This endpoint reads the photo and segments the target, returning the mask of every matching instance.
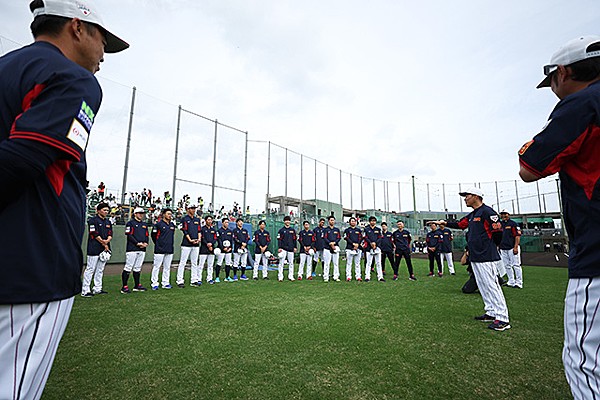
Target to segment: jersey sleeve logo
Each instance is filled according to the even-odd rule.
[[[533,144],[534,140],[530,140],[532,141],[529,141],[522,146],[518,153],[519,156],[522,156],[532,144]]]
[[[89,136],[88,132],[86,130],[83,125],[78,121],[80,120],[74,118],[71,126],[66,137],[70,140],[83,150],[86,148]]]
[[[493,222],[497,222],[499,219],[500,218],[496,215],[491,215],[490,218]]]

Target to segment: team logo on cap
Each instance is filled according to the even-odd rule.
[[[91,14],[91,10],[87,7],[84,5],[80,3],[77,3],[77,6],[80,11],[81,11],[84,16],[87,16]]]

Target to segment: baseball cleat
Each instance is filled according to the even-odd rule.
[[[266,277],[263,277],[263,280],[269,280],[268,276],[264,276]]]
[[[221,282],[219,277],[218,277],[213,281],[216,283],[220,283]]]
[[[94,295],[97,295],[108,294],[108,292],[103,290],[101,290],[97,292],[94,292]]]
[[[340,280],[341,279],[337,278],[332,279],[336,282],[340,282]]]
[[[396,281],[398,278],[397,274],[396,276],[395,274],[392,279],[392,280]]]
[[[140,284],[141,285],[134,286],[133,291],[136,292],[143,292],[148,290]]]
[[[238,281],[238,279],[237,275],[234,275],[232,281]]]
[[[242,275],[240,278],[240,279],[245,281],[249,279],[245,276],[247,275]]]
[[[302,279],[302,276],[299,275],[297,279],[299,281],[303,280]]]
[[[312,275],[308,277],[307,276],[307,280],[311,280],[312,281],[313,280],[313,276]]]
[[[163,289],[170,289],[173,287],[169,284],[165,285],[164,284]]]
[[[214,280],[210,280],[207,282],[211,285],[212,285],[216,282]]]
[[[443,273],[442,272],[438,272],[437,276],[439,277],[443,277]]]
[[[488,328],[494,330],[499,331],[503,331],[511,328],[511,325],[507,322],[502,321],[498,320],[495,320],[493,323],[488,326]]]
[[[486,313],[485,314],[478,316],[474,317],[475,320],[485,322],[492,322],[495,320],[495,316],[494,318]]]
[[[91,292],[87,292],[89,293],[81,293],[81,297],[88,298],[90,298],[94,296]]]
[[[182,283],[178,283],[177,286],[179,288],[183,288],[186,286]]]
[[[362,278],[358,277],[356,280],[358,281],[356,282],[362,282],[363,281]]]
[[[351,278],[347,278],[346,280],[347,282],[351,282],[352,279]]]
[[[380,282],[384,282],[387,281],[383,278],[380,278],[379,281]]]
[[[415,276],[413,275],[412,274],[409,278],[410,281],[415,281],[417,280]]]
[[[202,282],[200,281],[196,281],[198,282],[192,282],[191,281],[190,286],[194,287],[198,287],[201,286]]]
[[[435,273],[431,272],[430,273],[429,272],[427,276],[432,277],[435,275],[433,274]]]
[[[152,288],[151,286],[152,290],[156,291],[159,290],[159,286],[152,286]]]
[[[253,280],[258,280],[258,277],[253,277]]]
[[[120,290],[121,293],[123,294],[127,294],[131,293],[130,288],[129,290],[128,286],[123,286]]]

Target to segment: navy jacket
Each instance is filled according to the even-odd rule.
[[[148,227],[146,222],[140,221],[135,220],[137,219],[133,219],[126,223],[125,234],[127,239],[126,246],[126,252],[142,251],[146,252],[146,248],[141,248],[136,245],[139,243],[148,243]]]
[[[174,234],[176,229],[175,225],[172,221],[168,224],[163,220],[156,222],[153,228],[151,236],[155,245],[154,254],[174,254]]]

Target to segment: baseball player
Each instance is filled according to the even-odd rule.
[[[323,269],[323,250],[326,245],[325,241],[323,237],[323,233],[325,222],[325,218],[320,218],[319,221],[318,226],[313,229],[315,237],[315,252],[314,256],[313,265],[312,276],[315,277],[316,275],[316,271],[319,260],[321,260],[321,265]]]
[[[365,282],[370,282],[373,261],[375,261],[377,277],[380,282],[385,282],[381,264],[381,254],[380,241],[382,237],[381,229],[376,226],[377,220],[375,216],[370,216],[368,220],[369,224],[364,230],[364,242],[363,240],[366,255],[365,272]]]
[[[154,225],[151,235],[154,245],[155,243],[153,265],[151,279],[151,286],[152,290],[159,290],[159,273],[162,266],[162,277],[161,284],[163,289],[171,289],[170,280],[170,271],[174,250],[174,234],[176,227],[172,220],[173,218],[173,210],[166,208],[161,211],[161,220]]]
[[[233,231],[234,246],[233,265],[234,272],[233,273],[233,281],[238,281],[237,272],[238,268],[240,272],[240,280],[248,280],[245,274],[245,269],[247,264],[248,250],[247,245],[250,239],[248,231],[243,227],[244,221],[241,217],[236,220],[236,227]]]
[[[517,223],[510,218],[510,213],[506,210],[502,210],[500,214],[503,232],[502,240],[499,246],[500,254],[503,263],[507,272],[508,280],[507,286],[521,289],[523,286],[523,279],[521,263],[520,248],[520,241],[521,231]]]
[[[446,221],[440,221],[439,229],[442,235],[442,242],[440,248],[440,253],[442,269],[442,274],[444,269],[444,261],[446,261],[450,275],[455,275],[455,271],[453,261],[452,247],[453,235],[451,230],[446,227]]]
[[[141,285],[140,280],[141,271],[148,244],[148,228],[147,223],[143,221],[145,212],[143,208],[139,207],[134,210],[134,218],[127,223],[125,228],[126,242],[126,257],[124,269],[122,273],[122,284],[121,293],[128,295],[131,291],[128,286],[128,278],[133,270],[134,284],[133,291],[138,292],[146,291],[146,288]]]
[[[181,228],[183,235],[181,246],[181,253],[177,271],[176,283],[179,288],[185,288],[184,278],[185,266],[189,257],[191,264],[191,282],[198,282],[200,278],[198,262],[199,252],[199,245],[201,238],[201,226],[200,219],[196,217],[196,205],[191,204],[186,207],[186,214],[182,219],[181,224],[182,224]]]
[[[438,276],[441,277],[443,276],[441,260],[440,256],[440,252],[442,243],[442,233],[439,229],[436,221],[430,221],[428,224],[431,230],[427,233],[426,238],[427,249],[429,261],[429,272],[428,276],[434,276],[434,260],[437,264],[438,268]]]
[[[314,232],[310,229],[310,225],[308,221],[303,221],[303,227],[304,229],[300,231],[298,236],[298,240],[300,247],[300,258],[298,276],[297,280],[301,280],[304,273],[304,267],[306,264],[306,277],[309,281],[313,279],[312,274],[312,259],[311,250],[314,254],[315,236]]]
[[[333,281],[340,282],[339,275],[340,275],[339,268],[339,242],[341,239],[341,233],[339,228],[335,227],[335,223],[336,219],[333,215],[328,218],[328,226],[323,231],[323,235],[326,245],[323,251],[323,281],[328,282],[330,277],[329,272],[331,263],[333,260]]]
[[[278,256],[279,260],[278,267],[278,279],[281,283],[284,277],[283,273],[284,261],[287,260],[288,266],[288,278],[290,281],[294,281],[294,255],[297,250],[296,245],[297,236],[295,229],[291,227],[291,216],[285,216],[283,220],[284,222],[284,227],[279,230],[277,235],[278,245]]]
[[[498,331],[503,331],[511,328],[506,302],[500,285],[497,278],[497,264],[501,262],[497,247],[502,237],[502,229],[499,216],[493,209],[483,203],[483,193],[480,188],[472,187],[458,194],[464,197],[465,204],[469,207],[474,208],[472,212],[457,222],[448,222],[446,226],[457,229],[469,229],[467,239],[470,262],[484,303],[485,311],[483,315],[475,317],[475,320],[490,322],[489,328]]]
[[[409,273],[409,280],[416,281],[411,260],[411,236],[409,231],[404,229],[404,223],[401,221],[397,221],[397,230],[394,231],[393,238],[395,249],[395,262],[393,266],[394,272],[393,280],[398,280],[398,275],[399,267],[402,257],[405,259]]]
[[[212,285],[216,282],[213,279],[213,269],[215,258],[214,251],[218,246],[218,234],[213,225],[213,217],[209,215],[204,218],[205,222],[201,229],[201,240],[199,262],[200,272],[199,279],[195,284],[192,282],[191,286],[200,286],[202,282],[203,269],[205,264],[207,265],[207,282]]]
[[[381,225],[382,232],[382,236],[380,240],[381,256],[382,274],[385,275],[385,270],[386,258],[390,260],[390,264],[393,268],[394,262],[394,252],[393,233],[388,230],[387,222],[382,222]]]
[[[268,247],[271,240],[269,232],[265,230],[266,222],[262,219],[259,223],[259,229],[254,232],[254,236],[253,240],[255,245],[255,258],[253,268],[253,279],[258,281],[258,273],[261,262],[263,266],[262,275],[263,279],[268,280],[268,262],[269,256]]]
[[[363,240],[363,234],[361,228],[357,226],[357,220],[354,216],[349,219],[350,227],[346,228],[344,232],[344,238],[346,242],[346,281],[350,282],[352,279],[352,267],[354,264],[355,270],[355,279],[360,282],[362,281],[361,274],[361,268],[360,261],[362,256],[362,252],[360,245]]]
[[[599,399],[600,370],[597,365],[600,336],[600,320],[595,316],[600,297],[600,236],[597,229],[600,224],[599,168],[597,160],[600,147],[597,139],[600,126],[600,36],[583,36],[568,42],[553,54],[549,65],[544,66],[545,78],[537,87],[550,87],[560,100],[555,107],[542,131],[520,149],[520,177],[528,183],[559,172],[565,226],[570,239],[569,270],[569,281],[565,300],[564,327],[565,336],[563,354],[566,377],[575,399]]]
[[[0,293],[0,398],[7,399],[40,399],[59,343],[69,318],[75,295],[81,292],[83,257],[81,246],[85,229],[86,158],[85,154],[91,129],[102,99],[101,89],[95,77],[105,53],[115,53],[129,46],[108,31],[93,3],[86,0],[34,0],[28,5],[34,17],[31,27],[34,43],[0,57],[0,185],[3,194],[0,199],[0,253],[3,283]]]
[[[112,239],[112,224],[107,218],[110,209],[108,203],[101,202],[96,206],[96,215],[88,220],[89,232],[87,247],[87,265],[84,271],[83,280],[83,284],[81,297],[91,297],[98,294],[106,294],[107,292],[102,289],[103,274],[107,259],[104,259],[101,254],[105,252],[110,252],[110,242]],[[93,277],[94,287],[92,292],[91,285]]]
[[[233,282],[233,279],[229,276],[233,265],[232,256],[234,238],[232,230],[229,229],[229,219],[225,217],[221,219],[222,224],[218,231],[218,246],[221,252],[216,258],[216,277],[215,281],[219,283],[219,274],[224,260],[225,262],[225,282]]]

